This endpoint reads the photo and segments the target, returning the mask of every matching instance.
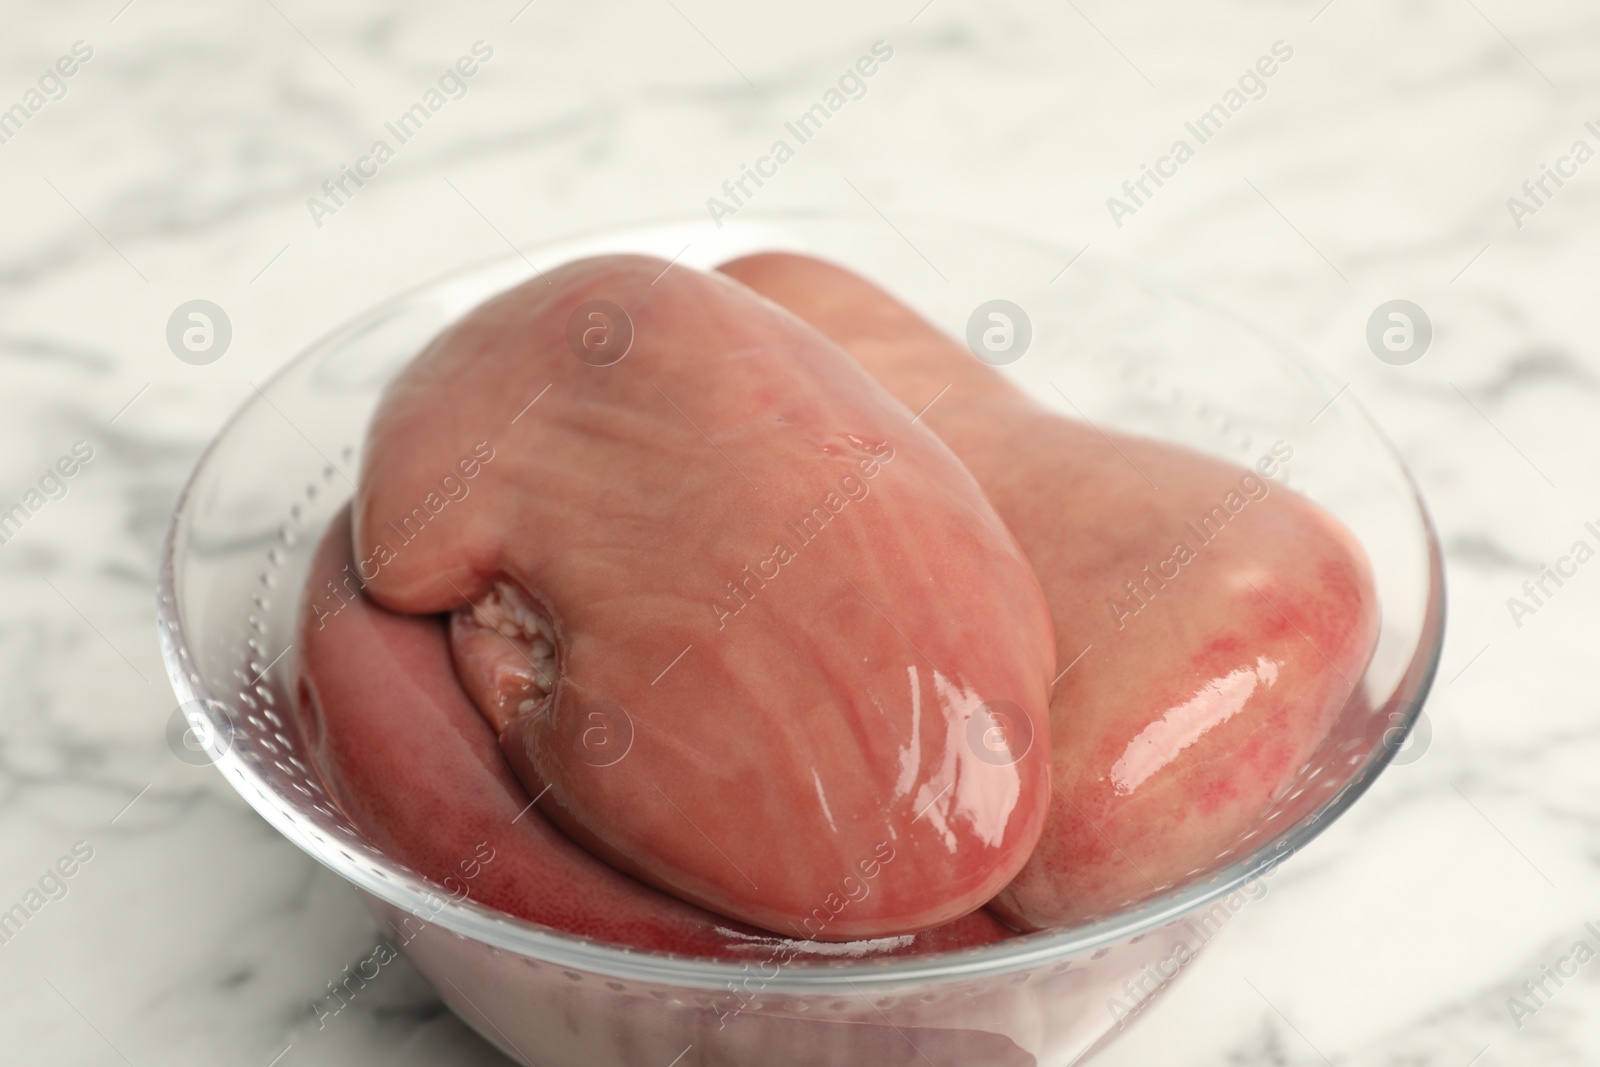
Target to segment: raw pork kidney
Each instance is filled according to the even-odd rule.
[[[808,322],[845,348],[906,404],[919,409],[938,397],[923,418],[971,470],[1025,551],[1043,586],[1054,620],[1060,675],[1050,705],[1054,794],[1044,835],[1027,865],[990,906],[1023,930],[1050,927],[1105,915],[1205,867],[1247,831],[1308,758],[1354,690],[1376,645],[1379,611],[1368,562],[1352,535],[1321,508],[1275,481],[1293,455],[1293,442],[1278,441],[1248,470],[1169,444],[1099,429],[1049,412],[897,299],[845,269],[805,256],[763,253],[720,268]]]
[[[1044,599],[1027,561],[968,471],[942,443],[836,345],[727,278],[639,256],[570,263],[485,303],[431,344],[384,392],[369,437],[353,513],[356,565],[368,593],[387,609],[412,615],[452,611],[451,644],[461,682],[496,731],[509,765],[543,812],[593,855],[685,901],[762,928],[819,941],[922,932],[972,912],[1015,876],[1037,843],[1049,798],[1048,693],[1055,647]]]

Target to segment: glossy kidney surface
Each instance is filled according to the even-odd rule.
[[[828,941],[910,934],[946,923],[979,907],[1017,874],[1038,840],[1049,798],[1048,689],[1055,649],[1042,592],[1021,551],[965,467],[837,345],[728,279],[641,257],[604,257],[554,270],[479,307],[428,347],[386,390],[369,436],[354,512],[355,565],[369,595],[396,613],[453,612],[449,639],[459,680],[497,732],[506,760],[540,810],[584,848],[621,870],[712,912],[787,935]]]
[[[1209,865],[1248,830],[1306,761],[1356,687],[1376,644],[1379,613],[1369,565],[1354,538],[1325,511],[1281,483],[1294,458],[1293,441],[1266,444],[1251,468],[1238,467],[1177,446],[1099,429],[1049,412],[888,293],[843,269],[802,255],[766,254],[735,261],[721,269],[818,328],[846,349],[905,403],[919,405],[945,390],[923,418],[969,467],[1029,557],[1045,592],[1054,622],[1059,676],[1051,701],[1053,796],[1044,835],[1029,862],[991,906],[1009,922],[1026,929],[1056,926],[1108,914]]]
[[[910,955],[991,943],[1009,936],[1007,929],[982,910],[923,933],[836,945],[787,938],[704,911],[623,874],[576,845],[536,808],[502,757],[495,732],[454,676],[445,621],[438,615],[402,615],[382,609],[363,593],[351,552],[348,513],[340,513],[319,547],[308,585],[297,638],[296,716],[317,770],[335,800],[371,843],[437,885],[437,906],[449,899],[467,899],[562,931],[634,949],[707,957],[769,961],[769,968],[795,961]],[[402,945],[418,931],[394,930]]]

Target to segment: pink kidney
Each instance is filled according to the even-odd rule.
[[[594,856],[685,901],[766,930],[820,941],[914,934],[969,914],[1014,878],[1037,843],[1049,799],[1048,691],[1054,648],[1047,608],[1029,565],[971,475],[941,442],[847,355],[809,327],[725,278],[634,256],[573,263],[486,303],[436,340],[386,390],[371,430],[354,508],[356,565],[372,598],[401,614],[454,613],[449,633],[459,680],[498,734],[505,758],[541,811]]]
[[[802,255],[766,254],[735,261],[720,269],[796,314],[840,344],[905,403],[941,396],[924,418],[974,474],[1035,567],[1053,616],[1060,676],[1051,701],[1053,797],[1046,828],[1032,858],[991,907],[1015,926],[1033,930],[1105,915],[1209,865],[1247,831],[1306,761],[1356,687],[1376,644],[1379,612],[1369,565],[1354,537],[1321,508],[1280,484],[1294,442],[1274,442],[1248,470],[1161,442],[1101,430],[1046,410],[891,295],[843,269]]]
[[[389,613],[366,597],[350,551],[350,526],[347,511],[333,523],[315,557],[295,646],[298,654],[296,715],[314,763],[333,798],[370,842],[441,887],[440,896],[470,900],[559,930],[633,949],[778,964],[833,958],[828,946],[778,936],[689,905],[611,868],[571,841],[536,809],[505,763],[494,732],[455,678],[443,617]],[[914,954],[987,944],[1012,936],[1006,928],[982,910],[921,934],[862,942],[849,947],[850,958]]]

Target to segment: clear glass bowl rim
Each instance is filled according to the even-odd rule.
[[[1108,917],[1068,928],[1023,935],[995,945],[892,959],[787,963],[762,987],[766,996],[859,994],[861,985],[885,988],[990,978],[1084,957],[1161,928],[1232,893],[1308,844],[1364,794],[1410,733],[1436,676],[1442,649],[1445,600],[1442,555],[1437,532],[1415,480],[1395,446],[1354,396],[1347,397],[1409,485],[1427,541],[1430,591],[1422,634],[1397,688],[1385,706],[1399,711],[1392,742],[1376,746],[1345,786],[1309,814],[1204,882],[1180,885]],[[544,927],[468,901],[443,900],[432,884],[392,864],[385,879],[347,862],[338,847],[307,834],[287,812],[292,803],[267,786],[235,749],[215,760],[217,769],[267,822],[313,858],[367,894],[462,937],[541,962],[623,980],[718,990],[745,976],[750,960],[722,961],[629,949]],[[176,543],[195,485],[220,443],[260,399],[258,391],[233,411],[202,452],[178,496],[162,543],[156,623],[164,662],[176,695],[183,704],[214,699],[205,681],[189,682],[189,638],[178,606]],[[384,300],[328,331],[287,362],[259,390],[266,391],[308,355],[324,349],[354,327],[456,281],[523,257],[520,251],[458,267]],[[1113,258],[1117,271],[1137,277],[1214,314],[1223,315],[1272,346],[1286,359],[1308,369],[1285,342],[1264,332],[1259,325],[1142,268]],[[961,220],[924,218],[920,221],[947,228],[961,228],[1068,259],[1072,254],[1052,243]],[[554,245],[704,220],[679,218],[648,220],[637,225],[597,227],[540,243]],[[797,210],[748,213],[754,221],[837,220],[854,217],[848,212]]]

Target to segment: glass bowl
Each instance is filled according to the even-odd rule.
[[[1309,842],[1363,793],[1405,740],[1433,678],[1442,641],[1443,581],[1437,537],[1411,478],[1389,443],[1356,403],[1251,324],[1124,265],[959,223],[863,216],[794,214],[662,225],[571,239],[458,272],[365,312],[294,359],[231,418],[199,460],[171,518],[160,578],[159,625],[165,663],[189,724],[222,774],[272,826],[353,885],[386,928],[410,931],[402,951],[461,1017],[517,1062],[545,1067],[630,1065],[973,1064],[1061,1067],[1084,1058],[1145,1007],[1220,930],[1276,864]],[[1062,414],[1183,443],[1246,465],[1279,438],[1295,448],[1290,484],[1341,517],[1372,559],[1382,606],[1381,638],[1371,668],[1319,750],[1261,820],[1205,866],[1114,915],[977,949],[874,962],[732,963],[625,950],[529,923],[451,896],[371,845],[330,800],[304,753],[289,710],[294,618],[309,562],[325,526],[351,495],[366,427],[383,384],[447,324],[492,295],[576,256],[618,251],[650,253],[700,268],[770,247],[805,250],[842,262],[889,287],[959,338],[978,305],[1000,297],[1022,306],[1032,324],[1031,348],[1002,370]]]

